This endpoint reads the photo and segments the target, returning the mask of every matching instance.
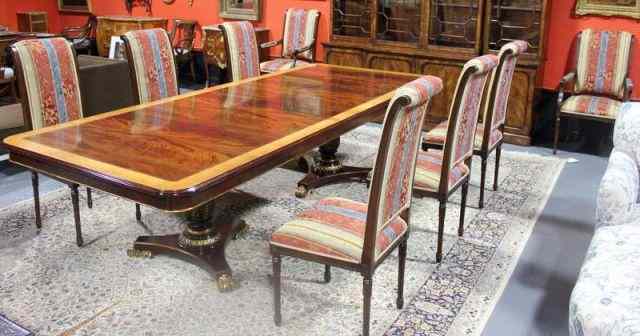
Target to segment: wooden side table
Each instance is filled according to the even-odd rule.
[[[18,30],[22,32],[31,32],[48,33],[48,18],[46,12],[38,12],[34,11],[32,12],[18,12],[17,15],[18,26]]]
[[[116,16],[101,16],[97,18],[97,24],[96,37],[99,56],[107,57],[109,53],[109,49],[112,36],[120,36],[130,31],[143,29],[160,28],[167,29],[168,20],[164,18],[140,17]]]
[[[209,65],[217,66],[220,69],[226,69],[226,52],[224,39],[221,31],[218,27],[218,25],[208,25],[202,27],[203,33],[202,44],[205,72],[205,85],[209,87]],[[268,50],[259,48],[260,44],[265,43],[269,41],[269,29],[258,27],[255,28],[259,52],[260,62],[266,61],[268,58]]]

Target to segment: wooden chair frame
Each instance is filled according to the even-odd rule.
[[[293,65],[294,67],[298,59],[301,59],[315,64],[316,57],[318,28],[321,14],[318,10],[318,14],[315,20],[314,30],[314,34],[312,42],[307,46],[300,49],[294,50],[293,55]],[[262,43],[264,44],[259,45],[259,49],[266,49],[274,47],[278,45],[283,45],[284,41],[284,36],[286,25],[286,21],[287,9],[284,14],[283,25],[283,36],[278,40]],[[307,58],[299,55],[303,54],[308,51],[311,51],[312,58]],[[284,56],[284,48],[282,48],[281,53],[281,58],[291,58]]]
[[[15,70],[22,106],[24,123],[27,130],[33,130],[33,126],[31,116],[31,112],[26,85],[25,76],[22,69],[22,61],[18,52],[14,45],[10,47],[15,66]],[[73,207],[76,236],[76,243],[78,247],[83,247],[83,240],[81,226],[79,204],[79,194],[78,189],[80,184],[73,181],[66,180],[53,175],[45,174],[49,177],[60,182],[68,185],[70,189]],[[34,199],[35,215],[36,226],[39,232],[42,227],[41,213],[40,208],[39,185],[39,171],[31,167],[27,167],[31,170],[31,176]],[[79,74],[79,67],[75,48],[67,41],[73,54],[75,68],[77,74]],[[87,204],[88,208],[92,208],[92,190],[88,187],[86,188]],[[81,104],[85,106],[85,97],[81,94]],[[78,75],[78,84],[80,85],[80,79]]]
[[[87,39],[91,40],[95,32],[97,25],[97,17],[94,15],[90,15],[88,19],[86,24],[82,26],[74,27],[67,27],[62,30],[61,35],[71,42],[75,39]],[[92,48],[91,43],[87,49],[90,56],[92,53]],[[75,51],[75,45],[74,48]]]
[[[189,63],[191,74],[194,81],[196,80],[195,69],[195,64],[193,58],[193,53],[195,33],[198,22],[194,20],[178,19],[173,19],[173,27],[171,32],[169,35],[174,51],[174,58],[176,61],[176,66],[179,70],[179,64]],[[183,38],[177,41],[175,41],[179,29],[186,26],[193,26],[191,32],[191,36],[186,37],[182,36]],[[187,44],[187,48],[183,46]]]
[[[379,151],[380,155],[377,159],[374,170],[381,173],[374,174],[371,184],[371,190],[367,207],[367,214],[362,257],[360,263],[337,260],[335,259],[273,245],[270,248],[272,257],[273,269],[274,304],[274,321],[278,327],[281,323],[281,256],[289,256],[326,265],[325,266],[324,280],[328,283],[331,279],[330,268],[333,266],[360,273],[363,277],[363,294],[364,298],[363,323],[363,335],[368,336],[369,332],[372,289],[372,279],[376,270],[397,247],[399,248],[398,289],[396,303],[397,309],[402,309],[404,302],[403,296],[405,263],[410,229],[410,210],[411,202],[401,211],[399,216],[407,223],[407,230],[381,255],[376,260],[375,253],[375,245],[377,237],[377,225],[380,214],[378,207],[382,195],[381,191],[385,166],[388,159],[392,128],[392,123],[390,122],[383,127]],[[406,95],[397,99],[390,108],[388,120],[395,120],[399,111],[410,104],[411,100]],[[424,120],[419,120],[421,125]]]
[[[567,85],[570,84],[575,85],[575,81],[577,74],[577,64],[580,56],[578,51],[580,47],[582,32],[578,32],[574,44],[574,51],[575,53],[571,67],[571,71],[562,77],[559,83],[559,90],[556,109],[556,115],[554,137],[553,152],[554,156],[557,152],[557,148],[560,132],[560,122],[562,117],[567,118],[593,120],[612,124],[615,123],[616,118],[609,118],[586,114],[565,113],[561,111],[562,105],[565,100],[565,92],[571,93],[574,89]],[[587,95],[613,99],[624,102],[628,102],[634,87],[634,83],[629,76],[630,64],[633,59],[633,49],[635,42],[635,35],[632,35],[631,38],[629,54],[629,60],[626,71],[626,77],[624,83],[624,94],[622,99],[609,95],[590,93]]]
[[[444,227],[446,211],[446,204],[450,196],[460,188],[462,193],[460,208],[460,218],[458,230],[458,236],[463,236],[464,230],[464,221],[469,182],[471,174],[473,154],[464,160],[470,172],[457,185],[449,190],[449,182],[450,160],[453,151],[454,139],[447,135],[446,141],[443,147],[443,159],[439,186],[437,191],[421,189],[414,186],[414,190],[419,197],[428,197],[437,199],[439,203],[439,215],[438,232],[436,256],[436,262],[441,262],[442,256],[444,233]],[[471,67],[461,74],[460,85],[453,99],[453,108],[450,113],[448,125],[447,134],[453,134],[460,112],[460,107],[465,88],[468,83],[471,76],[478,72],[478,67]]]
[[[129,65],[130,73],[130,79],[132,84],[132,88],[134,96],[134,104],[140,104],[140,100],[139,89],[137,79],[136,71],[131,50],[130,42],[126,36],[122,34],[121,38],[124,43],[126,52],[126,57]],[[175,69],[176,73],[176,77],[177,91],[180,95],[180,82],[178,74],[178,70],[177,67]],[[174,66],[178,66],[177,65],[175,57],[172,51],[173,62],[174,60]],[[165,29],[163,30],[169,39],[171,41],[170,37]]]

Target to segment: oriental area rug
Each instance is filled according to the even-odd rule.
[[[221,197],[217,203],[217,220],[244,219],[250,227],[241,237],[228,243],[227,257],[233,270],[236,287],[231,293],[219,293],[211,275],[193,264],[164,256],[140,259],[127,257],[127,252],[138,235],[178,233],[186,220],[181,216],[143,207],[143,226],[135,221],[134,203],[96,191],[93,209],[80,202],[85,247],[76,247],[72,206],[68,190],[64,188],[42,197],[43,229],[39,234],[35,229],[32,199],[0,210],[0,314],[39,335],[360,335],[362,319],[362,280],[360,274],[333,268],[331,284],[323,283],[323,266],[295,259],[283,258],[283,325],[277,328],[273,322],[271,267],[268,240],[274,230],[324,196],[338,196],[365,202],[368,195],[366,184],[356,182],[322,187],[303,199],[294,197],[296,183],[304,174],[280,167],[247,183]],[[459,192],[448,202],[443,263],[435,264],[437,202],[427,198],[414,198],[411,213],[412,236],[409,241],[405,286],[405,306],[402,311],[395,308],[397,261],[395,252],[377,271],[374,277],[371,330],[373,335],[479,335],[505,287],[564,164],[561,159],[503,150],[499,191],[487,190],[484,210],[477,209],[479,190],[479,162],[474,162],[466,219],[465,235],[460,239],[456,234],[459,215]],[[372,164],[381,131],[379,126],[365,125],[344,136],[339,151],[347,163],[365,166]],[[493,157],[490,162],[487,186],[493,186]]]

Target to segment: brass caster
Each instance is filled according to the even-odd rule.
[[[295,196],[298,198],[303,198],[307,196],[309,191],[305,185],[299,185],[296,190],[295,192]]]
[[[132,248],[133,249],[128,249],[127,252],[128,257],[133,258],[148,258],[152,257],[152,255],[151,251],[147,250],[143,250]]]
[[[229,292],[233,290],[234,284],[231,274],[225,273],[223,273],[218,275],[217,280],[216,279],[218,290],[221,292]]]
[[[242,238],[248,231],[249,230],[249,226],[244,220],[240,220],[240,223],[236,232],[233,234],[232,239],[235,240]]]

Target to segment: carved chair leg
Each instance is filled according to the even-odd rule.
[[[397,299],[396,303],[397,309],[402,309],[404,304],[403,294],[404,286],[404,278],[405,268],[407,249],[407,240],[405,237],[399,246],[399,254],[398,261],[399,259],[398,272],[398,286]]]
[[[436,260],[437,264],[441,262],[442,258],[444,227],[445,218],[446,212],[446,200],[440,200],[439,205],[439,218],[437,243]]]
[[[495,168],[494,179],[493,190],[496,191],[498,190],[499,178],[499,171],[501,154],[502,148],[501,149],[502,145],[501,143],[497,145],[496,151]]]
[[[87,205],[90,210],[93,206],[92,197],[92,191],[88,186],[86,189],[87,201]]]
[[[274,321],[276,326],[280,326],[282,321],[281,312],[281,257],[275,254],[272,258],[273,273],[273,277],[274,309]]]
[[[372,287],[372,280],[371,275],[365,275],[363,279],[363,294],[364,298],[363,313],[363,336],[369,336],[370,320],[371,305]]]
[[[481,175],[480,188],[479,203],[479,207],[481,210],[484,206],[484,198],[486,177],[487,163],[487,155],[483,154],[481,157]]]
[[[461,196],[461,205],[459,222],[458,235],[460,237],[462,237],[464,233],[464,222],[465,214],[469,184],[469,179],[467,179],[467,181],[462,185]]]
[[[559,138],[560,126],[560,116],[558,112],[557,113],[556,120],[555,124],[553,152],[554,155],[556,155],[557,151],[557,147]]]
[[[331,280],[331,266],[327,264],[326,266],[325,264],[324,279],[325,283],[329,283]]]
[[[42,228],[41,217],[40,207],[39,190],[39,177],[37,172],[33,171],[31,172],[32,176],[32,183],[34,199],[35,214],[35,218],[36,226],[38,230]]]
[[[141,217],[141,207],[139,203],[136,203],[135,206],[136,221],[141,222],[142,218]]]
[[[76,241],[78,247],[82,247],[83,241],[81,229],[80,214],[79,200],[78,185],[76,184],[72,184],[68,186],[70,187],[73,206],[75,226],[76,232]]]

